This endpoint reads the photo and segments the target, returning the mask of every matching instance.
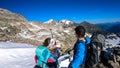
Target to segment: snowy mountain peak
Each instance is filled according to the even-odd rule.
[[[50,19],[49,22],[53,22],[54,20],[55,19]]]
[[[69,20],[62,20],[58,22],[64,27],[69,27],[74,24],[74,22]]]
[[[69,25],[75,23],[73,21],[67,20],[62,20],[60,21],[59,22],[59,23]]]
[[[51,19],[43,23],[49,23],[47,24],[54,23],[55,24],[57,22],[53,19]]]

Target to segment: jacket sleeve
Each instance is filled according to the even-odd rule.
[[[85,45],[82,43],[78,43],[80,44],[76,44],[75,50],[76,50],[74,54],[73,59],[71,63],[69,65],[70,68],[79,68],[79,66],[83,63],[85,54],[84,55],[85,51]]]
[[[56,59],[58,59],[60,57],[60,53],[58,48],[55,48],[53,54],[52,52],[52,56]]]
[[[35,63],[38,64],[37,59],[38,61],[37,55],[35,55],[34,58]]]

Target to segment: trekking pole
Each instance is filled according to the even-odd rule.
[[[49,42],[48,48],[51,48],[55,43],[55,39],[54,41],[53,36],[52,29],[50,29],[51,35],[50,44]]]
[[[51,34],[51,38],[53,38],[53,36],[52,29],[50,29]]]
[[[115,52],[115,48],[113,54],[113,59],[115,63],[117,62]]]

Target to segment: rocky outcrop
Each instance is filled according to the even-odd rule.
[[[23,30],[28,30],[29,23],[28,22],[23,16],[19,14],[13,13],[12,12],[5,9],[0,8],[0,33],[1,41],[11,41],[11,38],[15,37],[19,37],[19,33]]]
[[[23,16],[19,14],[13,13],[5,9],[0,8],[0,21],[7,21],[5,22],[10,21],[8,22],[13,21],[22,22],[26,22],[27,21]]]

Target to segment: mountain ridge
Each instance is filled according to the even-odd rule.
[[[76,23],[70,20],[61,20],[57,22],[53,19],[51,19],[47,22],[49,23],[39,22],[29,22],[24,16],[20,15],[15,15],[16,13],[11,12],[5,9],[2,9],[2,11],[0,11],[0,13],[7,13],[5,14],[0,14],[1,15],[0,18],[0,41],[8,41],[24,43],[32,44],[37,46],[38,45],[42,45],[43,42],[45,38],[51,37],[51,33],[50,30],[51,28],[52,32],[54,38],[54,40],[55,38],[57,42],[59,42],[63,47],[64,45],[63,50],[66,50],[67,47],[73,47],[74,44],[76,39],[74,32],[74,28],[79,25],[81,25],[85,27],[88,33],[100,32],[104,32],[103,30],[94,24],[92,24],[86,21],[84,21],[81,23]],[[10,17],[9,15],[10,13]],[[17,16],[19,17],[16,17]]]

